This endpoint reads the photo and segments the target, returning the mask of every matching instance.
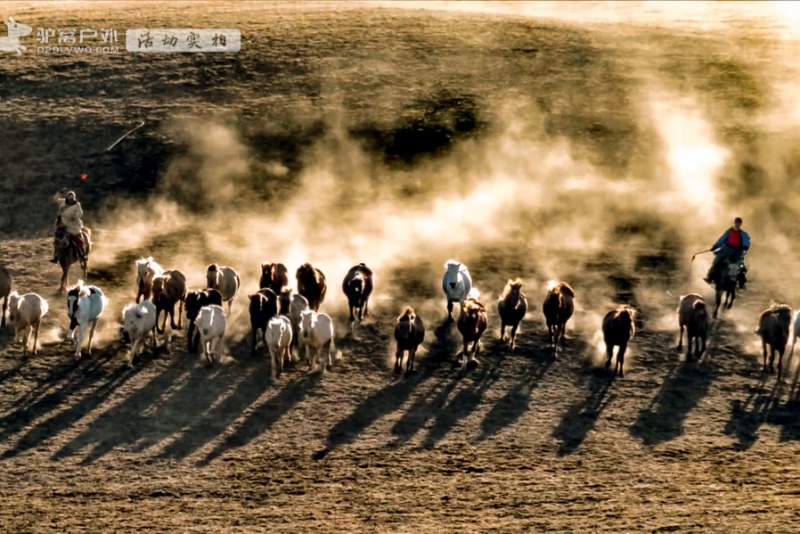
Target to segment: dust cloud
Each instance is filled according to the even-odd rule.
[[[479,102],[491,125],[482,135],[458,141],[446,154],[424,160],[408,169],[385,164],[349,133],[356,125],[344,114],[325,110],[326,133],[303,152],[301,169],[294,176],[281,161],[263,161],[225,117],[181,119],[167,126],[165,132],[184,148],[167,166],[156,193],[144,202],[123,204],[104,214],[103,233],[124,238],[106,240],[95,256],[101,264],[129,258],[132,297],[134,250],[153,255],[164,267],[184,271],[190,288],[204,287],[206,265],[213,261],[236,268],[244,282],[234,309],[233,330],[241,334],[247,330],[245,295],[256,291],[261,261],[280,261],[293,270],[309,261],[326,273],[329,289],[323,309],[336,317],[338,332],[344,331],[346,307],[339,285],[349,267],[363,261],[376,272],[375,304],[396,315],[408,304],[427,317],[442,317],[445,305],[439,288],[444,262],[451,257],[466,262],[485,303],[492,307],[507,278],[523,277],[532,315],[536,313],[548,279],[568,281],[578,292],[575,328],[595,334],[604,312],[624,302],[649,307],[649,326],[673,330],[679,295],[708,289],[700,280],[711,259],[707,254],[690,263],[691,254],[707,248],[736,216],[742,216],[754,242],[751,271],[766,284],[783,276],[786,270],[773,261],[777,255],[793,264],[791,222],[800,204],[800,197],[790,188],[798,162],[793,143],[800,138],[798,102],[787,81],[757,73],[774,98],[752,112],[752,140],[744,145],[726,133],[725,109],[691,86],[676,87],[655,70],[641,74],[642,83],[632,84],[630,105],[647,140],[627,148],[637,164],[615,171],[595,165],[574,137],[549,133],[545,112],[534,98],[513,90]],[[643,258],[659,258],[655,280],[642,278],[628,298],[607,276],[644,277]],[[785,299],[798,299],[797,288],[792,287]]]

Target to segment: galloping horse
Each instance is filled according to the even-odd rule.
[[[736,288],[739,277],[740,267],[740,263],[736,262],[729,262],[725,261],[720,267],[714,281],[716,290],[716,295],[715,299],[716,305],[712,318],[717,318],[719,308],[722,301],[723,291],[725,294],[724,309],[730,309],[736,297]]]
[[[58,247],[57,258],[62,270],[62,276],[60,286],[58,291],[62,294],[68,282],[68,278],[70,267],[73,263],[80,263],[82,271],[82,279],[87,279],[88,271],[88,260],[92,247],[90,228],[84,226],[82,230],[83,238],[86,248],[85,257],[81,260],[75,245],[71,239],[67,238],[67,244]]]

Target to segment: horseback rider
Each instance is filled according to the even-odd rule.
[[[53,198],[59,205],[57,217],[55,221],[56,228],[54,244],[54,257],[50,261],[53,263],[58,263],[58,252],[60,248],[64,246],[65,240],[69,239],[76,247],[80,261],[85,261],[85,243],[82,235],[83,223],[82,219],[83,215],[83,210],[73,191],[68,191],[63,199],[58,193]],[[69,240],[65,242],[69,246]]]
[[[735,262],[739,264],[743,262],[744,256],[749,249],[750,245],[750,238],[746,231],[740,229],[743,221],[739,216],[734,219],[734,225],[723,233],[710,249],[714,252],[715,257],[704,281],[710,284],[715,281],[720,265],[724,262]]]

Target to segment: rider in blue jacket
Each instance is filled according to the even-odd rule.
[[[750,244],[750,239],[748,234],[741,227],[743,220],[739,217],[734,218],[734,225],[723,233],[710,249],[715,252],[715,257],[704,281],[708,283],[713,283],[716,278],[719,266],[726,260],[729,262],[742,262],[745,253],[749,250]]]

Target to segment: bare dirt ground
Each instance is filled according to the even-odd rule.
[[[489,162],[469,159],[498,119],[482,105],[504,85],[528,91],[543,111],[539,134],[572,142],[575,158],[605,171],[611,182],[640,183],[657,196],[662,156],[651,129],[638,123],[631,86],[657,71],[675,86],[714,96],[710,122],[738,159],[735,173],[722,173],[731,210],[745,193],[753,200],[746,220],[765,235],[793,214],[792,195],[766,201],[747,180],[771,167],[752,153],[776,138],[745,119],[765,106],[767,60],[742,53],[753,42],[651,30],[637,42],[610,31],[467,15],[370,10],[337,12],[219,9],[186,17],[198,25],[240,26],[255,35],[233,64],[215,58],[57,58],[77,87],[100,86],[92,107],[69,97],[69,84],[37,85],[46,57],[2,64],[0,92],[27,132],[39,132],[57,156],[45,163],[19,134],[2,133],[18,162],[6,162],[3,205],[0,259],[14,275],[14,289],[38,292],[50,301],[38,355],[23,358],[10,325],[0,331],[0,528],[3,532],[96,531],[250,532],[255,531],[643,531],[790,532],[800,523],[800,366],[791,361],[782,379],[762,372],[755,320],[774,298],[800,304],[797,287],[776,285],[797,263],[790,245],[779,256],[765,238],[752,255],[753,282],[711,328],[708,352],[697,362],[676,351],[678,295],[696,290],[711,302],[714,293],[699,280],[708,260],[687,261],[719,229],[701,219],[677,223],[667,202],[630,207],[586,186],[590,203],[574,206],[579,189],[560,197],[545,188],[564,177],[545,176],[537,187],[544,204],[516,204],[480,227],[452,246],[422,241],[421,250],[378,253],[415,230],[413,204],[428,206],[451,185],[473,186],[469,178],[444,178],[451,154],[479,172],[496,172]],[[306,258],[279,238],[296,220],[281,212],[272,219],[253,219],[255,212],[219,214],[236,229],[227,236],[180,211],[181,223],[151,236],[138,235],[143,222],[114,199],[175,198],[186,192],[168,162],[185,155],[169,138],[167,125],[131,141],[127,152],[102,161],[79,192],[97,234],[89,281],[103,288],[112,301],[101,322],[93,352],[77,361],[64,337],[67,321],[64,298],[55,294],[60,270],[49,262],[46,198],[80,167],[71,136],[45,135],[44,116],[60,117],[59,133],[95,128],[110,136],[140,112],[165,125],[173,112],[202,114],[212,108],[233,109],[259,164],[279,158],[282,168],[251,165],[235,193],[271,212],[295,191],[326,128],[315,114],[330,104],[380,172],[368,178],[401,207],[364,221],[338,204],[361,206],[365,184],[347,144],[327,148],[345,157],[326,166],[356,184],[322,208],[332,215],[318,225],[317,257],[331,284],[325,310],[335,319],[339,359],[325,375],[309,375],[299,362],[271,382],[265,348],[251,358],[244,294],[255,290],[257,261]],[[190,288],[199,287],[208,260],[234,264],[243,274],[243,290],[233,308],[224,361],[212,367],[185,351],[185,331],[125,368],[126,345],[119,339],[119,312],[135,295],[133,261],[149,254],[188,273]],[[440,266],[451,255],[466,261],[491,313],[476,370],[453,367],[461,337],[446,319]],[[617,303],[631,303],[641,312],[622,378],[613,379],[604,371],[598,331],[601,314]],[[545,282],[556,275],[576,288],[578,307],[563,348],[550,352],[540,309]],[[339,283],[346,267],[365,258],[377,273],[375,307],[354,336],[349,335]],[[393,321],[407,303],[417,307],[428,329],[415,374],[405,377],[393,374]],[[523,277],[530,307],[513,353],[500,343],[496,299],[508,277]],[[178,24],[169,7],[150,15],[128,8],[94,15],[112,25]],[[534,176],[551,161],[533,142],[534,161],[514,162],[504,170]],[[26,13],[30,24],[69,21],[67,14],[41,8]],[[384,219],[400,229],[376,245],[368,239]],[[440,238],[451,234],[429,230],[451,215],[433,210],[420,224]],[[246,186],[281,175],[287,180],[256,195]],[[359,257],[348,253],[355,227],[367,239]],[[186,195],[179,200],[198,214],[210,197]],[[191,150],[187,154],[229,177],[232,170]],[[774,174],[758,183],[765,195],[781,189]],[[340,87],[334,102],[320,96],[333,78]],[[237,82],[221,88],[210,81],[222,72]],[[81,81],[80,60],[97,75],[93,82]],[[276,241],[247,242],[243,228]],[[466,220],[485,208],[480,202],[457,216]],[[601,253],[590,243],[596,227]],[[337,257],[321,242],[335,241]],[[22,96],[35,89],[38,104]],[[202,175],[202,165],[185,173]]]

